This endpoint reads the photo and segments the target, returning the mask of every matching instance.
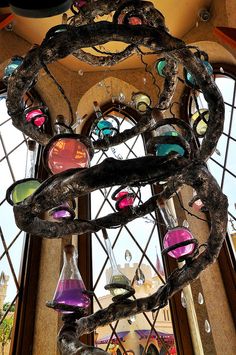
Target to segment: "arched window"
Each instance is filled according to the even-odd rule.
[[[9,186],[16,181],[25,178],[28,169],[31,169],[30,175],[34,171],[34,176],[39,175],[38,163],[40,160],[40,151],[37,145],[31,142],[31,151],[28,149],[29,145],[29,141],[27,137],[13,126],[10,118],[7,113],[6,102],[7,97],[6,88],[4,84],[0,81],[0,170],[1,174],[0,201],[0,307],[0,326],[1,342],[0,346],[4,347],[4,354],[8,354],[11,348],[11,353],[18,353],[19,348],[24,353],[29,353],[29,345],[33,332],[33,318],[31,313],[36,301],[36,292],[30,292],[37,287],[39,259],[41,240],[34,240],[18,229],[15,223],[12,206],[10,206],[6,200],[6,191]],[[27,104],[39,103],[41,101],[35,92],[26,95]]]
[[[119,270],[128,277],[136,291],[135,297],[140,298],[154,293],[164,282],[165,276],[162,262],[156,214],[152,213],[142,218],[138,218],[124,226],[107,230]],[[150,344],[150,334],[166,348],[165,342],[159,334],[159,321],[165,322],[168,333],[173,334],[171,319],[164,321],[163,310],[155,313],[148,312],[115,323],[115,324],[97,329],[98,335],[96,343],[101,347],[107,350],[111,344],[115,341],[123,352],[127,350],[126,341],[131,335],[130,325],[134,329],[137,337],[133,338],[134,346],[128,343],[135,352],[139,351],[139,339],[145,339],[145,352]],[[112,295],[103,287],[111,281],[111,269],[101,231],[93,234],[91,239],[79,236],[79,249],[86,247],[87,251],[86,260],[91,262],[84,265],[85,257],[80,262],[80,269],[88,287],[92,288],[95,294],[93,307],[93,311],[107,307],[112,301]],[[105,158],[110,157],[117,159],[131,159],[146,155],[145,138],[140,135],[108,150],[96,152],[91,162],[92,166],[101,163]],[[95,219],[116,211],[117,202],[114,197],[115,192],[119,186],[115,186],[111,188],[105,188],[91,193],[89,202],[91,219]],[[101,107],[105,117],[109,117],[110,121],[116,126],[118,120],[120,132],[132,127],[139,118],[137,112],[122,105],[112,103]],[[148,185],[140,187],[140,190],[131,186],[125,186],[125,181],[122,190],[135,194],[134,205],[147,200],[152,194],[152,187]],[[93,140],[98,140],[99,134],[94,123],[97,118],[93,115],[87,122],[82,133],[88,132]],[[79,199],[78,213],[81,218],[88,218],[88,212],[85,207],[86,198]]]
[[[236,283],[235,271],[236,269],[236,193],[235,189],[236,179],[236,166],[235,162],[236,140],[236,68],[226,64],[214,64],[214,79],[218,87],[222,94],[225,106],[225,119],[223,133],[218,143],[216,151],[207,162],[209,169],[228,198],[229,205],[228,214],[228,233],[226,237],[226,242],[222,249],[219,261],[224,281],[226,286],[226,290],[234,318],[236,313],[236,308],[234,298]],[[208,106],[202,93],[197,90],[189,90],[187,106],[188,106],[188,116],[191,123],[194,122],[193,118],[200,113],[207,112]],[[199,145],[202,139],[200,137]]]

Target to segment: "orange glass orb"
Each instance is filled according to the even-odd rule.
[[[51,143],[48,149],[47,156],[47,163],[48,167],[53,174],[61,173],[62,172],[74,168],[88,168],[90,161],[90,156],[87,148],[79,139],[63,137],[56,140]]]

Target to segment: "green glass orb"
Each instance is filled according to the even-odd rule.
[[[33,194],[40,185],[40,182],[36,180],[27,180],[29,181],[25,181],[21,182],[15,186],[12,192],[12,200],[14,204],[16,204],[21,202],[29,196]]]

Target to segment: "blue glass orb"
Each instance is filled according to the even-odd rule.
[[[156,156],[162,157],[167,155],[173,152],[175,152],[182,156],[183,156],[185,152],[184,148],[177,144],[171,144],[167,143],[169,144],[157,144],[155,148],[156,154]],[[161,135],[162,136],[180,136],[180,134],[178,132],[174,131],[169,131],[171,132],[166,132]]]
[[[113,133],[113,126],[111,122],[104,120],[102,120],[98,122],[96,127],[96,131],[95,131],[98,136],[111,136]]]
[[[8,77],[22,64],[23,60],[23,59],[18,58],[16,59],[12,59],[10,63],[7,66],[4,71],[4,76],[7,77]]]
[[[156,64],[156,69],[159,75],[163,77],[165,77],[165,73],[164,75],[163,71],[166,65],[166,60],[162,59],[164,60],[157,61],[159,62]]]
[[[195,87],[197,84],[196,85],[196,81],[193,77],[188,71],[185,78],[187,84],[191,86],[191,87]],[[212,75],[213,73],[213,69],[211,65],[208,61],[201,61],[202,63],[205,67],[209,75]]]

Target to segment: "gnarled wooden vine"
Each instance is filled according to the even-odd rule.
[[[163,307],[171,296],[198,277],[201,272],[217,258],[226,233],[227,219],[227,201],[214,178],[207,169],[206,162],[214,151],[219,138],[223,132],[224,104],[220,92],[202,64],[183,41],[171,36],[165,27],[164,18],[152,3],[144,1],[104,0],[88,0],[83,12],[79,12],[66,24],[52,28],[47,34],[41,45],[35,47],[26,54],[23,63],[9,79],[7,105],[14,126],[42,145],[46,145],[51,137],[22,119],[23,107],[23,96],[35,81],[40,70],[43,66],[71,54],[92,65],[113,65],[139,51],[139,46],[143,46],[166,59],[165,82],[156,107],[149,109],[136,126],[112,137],[101,139],[94,143],[95,149],[103,149],[116,145],[144,132],[155,130],[164,118],[165,112],[169,107],[175,90],[178,64],[182,64],[195,79],[209,105],[209,116],[207,132],[199,149],[194,151],[191,146],[184,146],[188,152],[185,156],[171,155],[163,158],[149,156],[126,161],[120,161],[110,158],[98,165],[84,170],[73,169],[51,177],[43,183],[35,193],[19,204],[13,207],[17,226],[35,237],[59,238],[66,235],[97,231],[100,229],[123,225],[156,209],[156,199],[161,198],[167,200],[185,184],[193,187],[209,212],[211,226],[206,248],[189,264],[175,271],[170,275],[165,284],[152,295],[145,298],[114,303],[94,314],[78,319],[67,317],[58,337],[59,348],[62,354],[106,354],[103,350],[82,344],[78,338],[83,334],[91,332],[99,326],[108,324],[116,320],[159,307]],[[64,202],[98,189],[122,184],[125,179],[127,185],[136,186],[165,180],[167,182],[162,193],[151,198],[141,205],[133,209],[120,211],[92,221],[84,221],[76,220],[57,223],[41,219],[42,213]],[[106,54],[100,57],[84,52],[83,48],[103,44],[110,41],[121,41],[128,44],[127,48],[118,54]],[[133,10],[142,15],[143,25],[132,26],[127,23],[119,24],[118,18],[122,13],[126,16]],[[113,22],[94,22],[95,17],[111,13],[114,10]],[[122,179],[118,174],[122,170]],[[154,140],[148,144],[155,144]]]

